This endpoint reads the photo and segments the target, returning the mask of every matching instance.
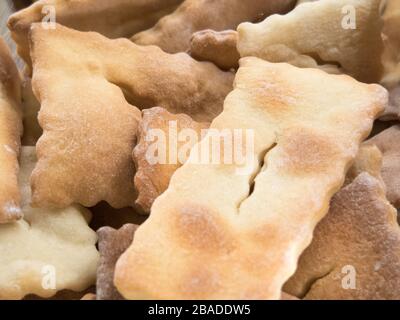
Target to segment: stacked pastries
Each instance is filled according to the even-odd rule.
[[[377,132],[385,119],[397,122],[400,104],[393,94],[400,82],[397,39],[393,28],[400,19],[395,2],[374,0],[274,1],[270,0],[238,1],[150,1],[134,0],[104,1],[82,0],[76,3],[57,0],[38,2],[10,17],[8,26],[26,66],[21,78],[4,44],[1,48],[1,73],[0,138],[6,148],[0,152],[0,258],[0,298],[17,299],[33,294],[47,299],[64,289],[81,292],[90,287],[98,299],[278,299],[289,296],[308,299],[398,299],[400,230],[396,220],[400,184],[398,124],[383,124],[388,128],[363,144],[372,131]],[[352,290],[342,285],[341,270],[347,266],[355,267],[358,286]],[[148,156],[154,137],[165,137],[152,157],[165,153],[167,162],[151,162]],[[54,5],[58,23],[42,22],[43,6]],[[246,161],[229,160],[227,145],[234,148]],[[26,131],[23,140],[37,147],[21,147],[22,122]],[[94,231],[98,231],[98,253]],[[28,241],[34,250],[25,251]],[[351,28],[353,16],[358,27]],[[66,249],[71,259],[65,260]]]

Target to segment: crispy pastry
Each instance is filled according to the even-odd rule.
[[[400,1],[396,0],[386,0],[386,4],[383,16],[384,25],[383,29],[385,44],[385,50],[383,58],[383,63],[385,68],[385,72],[384,77],[382,81],[387,87],[392,87],[399,84],[400,80],[400,36],[399,32],[400,28]]]
[[[170,53],[183,52],[188,50],[191,37],[193,33],[200,30],[211,29],[218,31],[230,29],[236,29],[239,23],[246,21],[258,21],[274,13],[285,13],[294,7],[295,0],[220,0],[216,1],[204,0],[185,0],[178,8],[175,12],[162,18],[153,28],[139,33],[131,38],[133,42],[144,45],[156,45],[160,47],[165,51]]]
[[[242,57],[251,56],[259,57],[272,62],[288,62],[300,67],[317,67],[321,65],[331,65],[329,72],[335,72],[339,70],[350,75],[363,82],[378,82],[381,78],[383,70],[381,59],[383,51],[383,44],[381,33],[383,25],[379,10],[380,0],[325,0],[302,4],[286,15],[272,15],[259,24],[243,23],[238,28],[239,36],[238,49]],[[346,23],[348,14],[346,9],[355,7],[356,21],[355,29],[348,28]],[[344,22],[346,27],[342,27]]]
[[[18,177],[18,157],[20,149],[20,140],[22,133],[21,94],[21,86],[19,73],[8,48],[4,41],[0,37],[0,224],[9,222],[18,219],[22,217],[22,212],[20,206],[20,194],[17,181]]]
[[[204,299],[280,299],[282,286],[295,271],[298,258],[311,241],[314,227],[327,212],[330,199],[344,182],[345,174],[358,151],[359,144],[370,132],[374,118],[383,111],[388,99],[386,90],[379,86],[362,84],[347,76],[330,75],[317,69],[302,69],[286,64],[274,64],[252,57],[242,59],[235,81],[235,89],[226,99],[223,113],[213,121],[208,135],[194,147],[188,160],[173,176],[167,190],[154,202],[149,219],[138,228],[132,245],[117,262],[114,284],[125,298]],[[231,162],[224,160],[215,163],[209,158],[199,162],[199,152],[207,151],[213,134],[231,129],[241,129],[254,134],[254,148],[247,148],[251,142],[237,144],[238,152],[245,151],[247,161]],[[226,155],[225,149],[216,149],[216,153]],[[226,136],[221,133],[220,140]]]
[[[316,228],[312,244],[305,251],[300,258],[298,268],[295,274],[286,284],[284,289],[291,294],[308,299],[400,299],[400,230],[397,220],[397,212],[386,199],[384,192],[379,181],[366,173],[362,173],[349,185],[344,188],[333,197],[329,214],[322,220]]]
[[[183,0],[81,0],[77,1],[63,0],[40,0],[29,7],[11,15],[8,22],[8,26],[11,32],[13,38],[17,44],[19,54],[30,67],[31,63],[29,52],[29,47],[28,34],[32,24],[41,21],[47,22],[46,16],[53,10],[56,15],[56,22],[71,28],[83,31],[96,31],[110,38],[129,37],[138,32],[151,27],[163,16],[173,11]]]
[[[233,73],[223,72],[211,64],[197,62],[186,54],[170,55],[155,47],[140,47],[125,39],[109,40],[96,33],[85,33],[69,29],[60,25],[54,30],[45,30],[37,23],[32,29],[32,52],[34,75],[32,82],[34,92],[41,104],[39,122],[44,132],[37,145],[38,163],[32,175],[33,205],[40,206],[63,207],[72,203],[78,203],[90,207],[102,200],[117,208],[133,205],[136,197],[133,184],[134,170],[131,153],[136,142],[137,125],[141,115],[139,109],[160,105],[172,112],[185,112],[200,121],[209,121],[221,112],[223,100],[232,87]]]
[[[379,134],[368,141],[371,144],[375,144],[379,148],[383,155],[382,176],[387,188],[387,198],[396,208],[400,208],[400,125],[395,125]]]
[[[123,300],[123,298],[116,289],[113,283],[115,265],[118,259],[121,255],[129,246],[133,240],[134,234],[138,226],[131,224],[126,224],[118,230],[108,227],[104,227],[98,230],[100,259],[99,265],[97,271],[96,298],[98,300]]]
[[[190,150],[194,144],[201,140],[202,132],[209,127],[209,123],[200,123],[195,121],[185,114],[172,114],[160,107],[148,109],[143,111],[143,117],[138,129],[138,143],[134,149],[133,156],[137,171],[134,180],[138,195],[136,203],[145,213],[149,213],[154,200],[167,189],[171,177],[176,170],[187,160]],[[161,154],[156,155],[150,152],[152,148],[162,153],[163,146],[165,159],[154,159],[155,156],[161,157]],[[155,133],[162,136],[151,136]],[[183,155],[180,160],[178,155]]]
[[[36,209],[29,207],[30,197],[29,177],[36,160],[34,147],[23,147],[21,154],[21,165],[19,179],[24,217],[21,221],[0,226],[0,299],[20,299],[29,294],[33,294],[43,297],[51,297],[58,291],[65,289],[77,291],[82,291],[94,283],[98,259],[98,253],[95,246],[97,238],[95,232],[88,227],[88,221],[91,213],[77,205],[60,210]]]
[[[238,63],[240,56],[237,50],[237,41],[238,35],[236,31],[232,30],[221,31],[219,32],[209,29],[194,33],[190,42],[190,53],[192,57],[200,61],[208,61],[212,62],[222,69],[227,70],[235,68],[238,68]]]

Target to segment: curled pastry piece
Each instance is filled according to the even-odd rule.
[[[395,125],[367,141],[371,144],[375,144],[379,148],[383,155],[382,176],[387,189],[387,198],[396,208],[400,208],[400,125]]]
[[[229,30],[219,32],[212,30],[204,30],[194,33],[190,42],[190,53],[192,57],[200,61],[208,61],[212,62],[222,69],[228,70],[234,68],[238,68],[240,56],[237,50],[237,31]]]
[[[21,85],[19,73],[8,48],[4,41],[0,37],[0,224],[9,222],[18,219],[22,217],[22,212],[20,206],[20,194],[18,186],[18,157],[20,149],[20,141],[22,133],[21,91]]]
[[[325,0],[301,4],[287,15],[272,15],[259,24],[243,23],[238,28],[239,35],[238,48],[241,57],[254,56],[262,58],[271,62],[287,62],[300,67],[315,68],[321,65],[329,65],[328,71],[336,73],[340,71],[350,75],[363,82],[380,82],[383,70],[381,59],[383,51],[383,44],[381,33],[383,25],[379,10],[380,0]]]
[[[79,32],[59,25],[53,30],[45,30],[37,23],[32,30],[32,52],[34,75],[32,80],[33,90],[41,105],[39,122],[44,132],[37,144],[38,164],[32,175],[33,205],[38,206],[63,207],[72,203],[78,203],[90,207],[103,200],[117,209],[133,205],[136,197],[133,183],[134,171],[132,152],[136,142],[136,133],[141,114],[138,108],[142,109],[159,105],[175,113],[184,112],[201,121],[209,121],[221,112],[224,98],[232,88],[233,73],[222,71],[212,64],[197,62],[186,54],[170,55],[155,47],[140,47],[125,39],[110,40],[96,33]]]
[[[71,28],[83,31],[96,31],[110,38],[129,37],[138,32],[151,27],[163,16],[173,11],[183,0],[82,0],[78,1],[62,0],[40,0],[33,4],[29,7],[11,15],[8,22],[8,26],[11,32],[13,38],[17,44],[19,54],[29,66],[31,65],[28,35],[30,28],[33,23],[40,22],[47,28],[54,28],[52,22],[56,22]]]
[[[178,8],[175,12],[162,18],[153,28],[139,33],[130,39],[138,44],[147,45],[157,45],[167,52],[174,53],[187,51],[190,45],[190,41],[192,34],[198,31],[208,29],[219,31],[231,29],[235,29],[241,22],[250,21],[252,22],[257,21],[275,13],[284,13],[293,8],[296,0],[220,0],[216,1],[202,0],[185,0]]]
[[[383,58],[383,63],[385,68],[385,72],[382,81],[383,84],[388,87],[392,87],[399,84],[400,80],[400,32],[399,34],[400,26],[400,1],[396,0],[386,0],[385,2],[386,4],[384,9],[383,18],[384,24],[383,31],[385,43],[385,50]]]
[[[143,117],[138,129],[138,143],[133,152],[133,157],[137,170],[134,181],[138,193],[138,197],[136,203],[145,213],[149,213],[154,200],[167,189],[170,179],[173,174],[187,159],[191,149],[205,134],[205,130],[209,127],[209,123],[200,123],[195,121],[185,114],[172,114],[162,108],[157,107],[149,109],[143,111]]]
[[[95,232],[88,227],[88,222],[91,213],[78,205],[68,207],[62,210],[34,209],[29,206],[30,198],[30,191],[29,178],[36,161],[34,147],[22,147],[19,179],[24,217],[25,218],[16,222],[0,226],[0,299],[20,299],[29,294],[34,294],[41,297],[52,297],[56,292],[66,289],[81,292],[94,283],[98,259],[98,253],[95,246],[97,238]]]
[[[400,299],[400,230],[397,220],[397,211],[387,200],[383,189],[378,180],[366,173],[362,173],[349,185],[336,194],[332,199],[329,213],[316,227],[312,243],[304,252],[300,258],[298,268],[295,274],[284,286],[285,291],[305,299],[358,299],[362,300],[379,299]]]
[[[96,300],[123,300],[123,297],[118,292],[113,283],[115,266],[116,263],[121,254],[129,247],[133,240],[134,234],[138,226],[131,224],[126,224],[118,230],[108,227],[104,227],[98,230],[100,259],[99,265],[97,271],[96,296]]]
[[[374,119],[384,109],[388,99],[386,90],[377,85],[366,85],[344,75],[331,75],[316,69],[302,69],[286,64],[273,64],[254,57],[242,59],[235,81],[235,90],[226,97],[223,113],[213,121],[206,137],[192,148],[188,161],[174,173],[168,188],[153,204],[150,217],[137,230],[133,243],[117,262],[114,284],[125,298],[200,299],[280,299],[282,286],[295,271],[298,258],[311,241],[314,227],[327,212],[330,199],[343,183],[347,171],[357,154],[361,141],[368,136]]]

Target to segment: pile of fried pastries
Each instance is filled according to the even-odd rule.
[[[9,17],[7,25],[24,66],[18,69],[6,42],[0,41],[0,299],[52,299],[95,300],[149,299],[319,299],[400,299],[400,229],[397,217],[400,206],[400,0],[392,0],[86,0],[40,0]],[[247,161],[226,161],[227,146],[234,144]],[[163,154],[168,161],[148,161],[153,151],[153,160]]]

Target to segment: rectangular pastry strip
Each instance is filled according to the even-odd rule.
[[[375,118],[383,111],[388,99],[386,90],[379,86],[360,83],[345,75],[330,75],[317,69],[300,69],[287,64],[274,64],[253,57],[243,59],[235,80],[235,90],[226,98],[223,113],[213,121],[208,135],[192,149],[190,159],[173,175],[168,190],[154,202],[150,217],[137,231],[132,245],[119,260],[116,267],[115,284],[126,299],[279,299],[282,285],[295,271],[298,258],[311,241],[314,227],[328,211],[330,199],[343,183],[347,171],[357,154],[360,143],[368,136]],[[252,150],[252,156],[248,158],[246,171],[242,163],[198,163],[198,152],[209,147],[209,136],[213,130],[221,131],[229,129],[249,130],[254,132],[254,148],[242,145],[243,149]]]

